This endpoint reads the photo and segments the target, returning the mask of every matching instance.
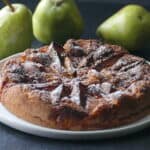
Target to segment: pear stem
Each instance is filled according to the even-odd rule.
[[[60,6],[64,1],[65,0],[57,0],[56,2],[56,6]]]
[[[8,6],[13,13],[15,10],[13,6],[12,5],[9,0],[1,0],[5,3],[4,4]]]

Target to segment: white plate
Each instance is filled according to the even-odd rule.
[[[27,133],[43,137],[47,137],[51,138],[60,139],[78,140],[81,139],[102,139],[106,138],[117,137],[129,134],[143,129],[150,126],[150,115],[132,124],[116,128],[103,130],[89,131],[73,131],[59,130],[47,128],[32,124],[21,119],[15,116],[11,113],[1,104],[0,105],[0,122],[1,122],[6,125],[13,128],[24,132]]]
[[[87,139],[102,139],[106,138],[117,137],[129,134],[143,129],[147,127],[150,127],[150,115],[132,124],[116,128],[110,129],[101,130],[91,131],[73,131],[59,130],[47,128],[32,124],[21,119],[17,117],[11,113],[0,103],[0,122],[8,126],[13,128],[24,132],[27,133],[43,137],[46,137],[58,139],[68,139],[72,140]],[[2,67],[4,62],[8,60],[10,57],[9,57],[0,61],[0,68]],[[11,56],[11,58],[13,57],[17,57],[18,55],[19,54],[14,54],[16,55]]]

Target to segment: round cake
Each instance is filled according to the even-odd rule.
[[[12,58],[5,62],[1,69],[0,86],[1,93],[0,95],[0,99],[3,105],[11,112],[17,116],[32,123],[51,128],[67,130],[91,130],[111,128],[131,123],[145,116],[150,114],[150,64],[142,58],[130,54],[120,46],[107,44],[97,40],[84,40],[82,39],[78,40],[70,39],[65,43],[63,47],[54,42],[49,45],[51,46],[45,46],[38,49],[28,49],[16,57]]]

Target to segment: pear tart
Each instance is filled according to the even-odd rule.
[[[106,44],[96,40],[74,40],[72,39],[67,41],[63,47],[53,42],[49,46],[45,46],[38,49],[28,49],[17,57],[9,59],[3,66],[1,73],[1,101],[6,108],[19,117],[30,122],[43,126],[52,128],[70,130],[90,130],[111,128],[127,124],[137,120],[149,114],[150,112],[150,66],[148,62],[142,58],[131,55],[125,50],[119,46]]]

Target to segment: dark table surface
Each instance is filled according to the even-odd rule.
[[[82,150],[93,150],[97,149],[106,150],[150,150],[150,128],[136,133],[134,134],[119,138],[115,138],[107,140],[85,141],[66,141],[54,140],[46,138],[42,138],[26,134],[15,130],[5,126],[6,125],[0,124],[0,150],[60,150],[58,149],[65,150],[77,150],[75,149]],[[128,0],[124,0],[119,3],[113,3],[117,1],[118,0],[115,0],[111,2],[111,0],[105,0],[107,1],[101,0],[86,0],[89,2],[85,2],[85,0],[80,0],[83,2],[78,2],[81,12],[85,20],[86,24],[85,32],[83,36],[83,38],[96,38],[95,33],[96,28],[101,21],[102,21],[113,13],[124,5],[128,3],[129,1],[133,3],[135,2],[139,3],[143,5],[150,10],[150,2],[149,0],[137,1],[139,0],[132,1]],[[33,10],[38,1],[39,0],[12,0],[12,2],[21,2],[27,5]],[[144,57],[149,60],[150,60],[150,50],[143,50],[140,52],[136,53],[136,55],[139,55]],[[41,45],[41,44],[36,41],[33,43],[33,47],[37,47]],[[3,5],[0,1],[0,7],[4,6]],[[100,2],[103,1],[105,2]]]

